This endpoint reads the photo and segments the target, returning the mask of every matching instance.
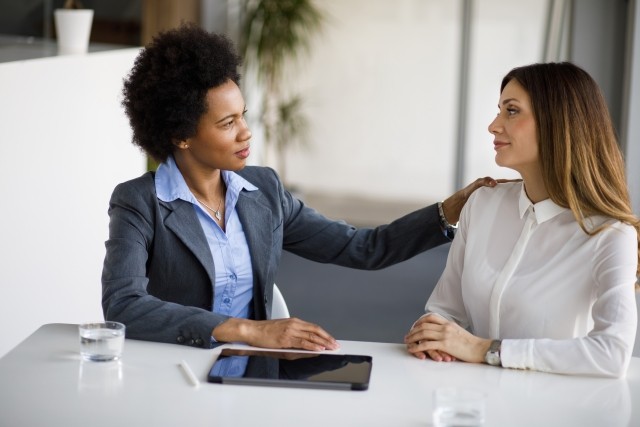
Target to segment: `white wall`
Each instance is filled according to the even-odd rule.
[[[640,215],[640,122],[638,119],[640,116],[640,2],[635,0],[633,21],[634,26],[630,35],[632,41],[632,45],[630,49],[630,59],[629,70],[630,76],[626,123],[626,128],[623,130],[626,137],[626,148],[627,176],[633,209],[636,215]],[[633,356],[640,357],[640,325],[636,332],[636,338]],[[640,292],[636,292],[637,309],[640,317]]]
[[[318,3],[330,14],[330,21],[294,80],[303,90],[312,124],[311,145],[308,150],[296,149],[290,153],[287,173],[290,182],[306,190],[341,195],[355,194],[382,199],[421,202],[440,199],[453,191],[461,24],[461,1],[439,0],[326,0]],[[501,177],[516,176],[512,171],[495,167],[493,148],[487,126],[496,114],[500,80],[512,67],[539,61],[542,55],[547,1],[514,2],[506,0],[485,0],[474,3],[467,140],[467,181],[486,175]]]
[[[488,131],[488,126],[495,117],[498,111],[499,92],[501,80],[512,68],[542,61],[545,35],[548,1],[533,1],[483,0],[474,2],[471,55],[470,81],[468,98],[469,106],[466,148],[465,183],[478,177],[488,175],[508,178],[520,176],[510,169],[498,167],[494,160],[493,137]]]
[[[116,184],[141,174],[145,168],[144,156],[130,143],[131,135],[128,122],[120,105],[122,80],[132,66],[139,49],[125,49],[81,56],[56,57],[0,64],[0,194],[1,198],[0,229],[0,357],[45,322],[77,322],[102,318],[100,278],[108,229],[107,211],[110,194]]]
[[[635,214],[640,216],[640,106],[640,1],[634,0],[634,27],[630,35],[632,42],[629,54],[629,74],[630,78],[628,92],[626,118],[626,126],[623,130],[626,140],[627,181],[628,180],[632,204]],[[640,348],[638,348],[638,354],[640,357]]]
[[[388,199],[410,200],[434,198],[450,190],[449,179],[454,162],[458,49],[460,37],[459,19],[461,3],[457,1],[427,0],[402,0],[391,2],[384,0],[330,0],[319,3],[329,12],[330,20],[299,76],[312,126],[311,146],[306,150],[295,150],[290,157],[288,173],[289,180],[307,190]]]

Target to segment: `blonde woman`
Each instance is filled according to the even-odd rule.
[[[502,81],[498,115],[490,125],[498,165],[516,170],[523,178],[522,182],[501,184],[494,188],[481,188],[472,195],[462,211],[459,230],[452,244],[445,270],[425,307],[427,313],[414,324],[405,339],[409,352],[418,358],[445,361],[483,362],[498,366],[558,373],[619,377],[625,374],[633,350],[637,321],[634,289],[638,273],[638,220],[632,213],[625,179],[624,164],[605,102],[596,83],[585,71],[570,63],[545,63],[512,69]]]

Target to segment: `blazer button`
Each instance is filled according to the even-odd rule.
[[[201,338],[197,338],[195,341],[196,345],[201,346],[203,345],[203,340]]]
[[[178,336],[176,340],[177,340],[177,342],[181,344],[185,342],[185,338],[182,336]]]

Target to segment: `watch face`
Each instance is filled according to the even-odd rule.
[[[500,358],[498,354],[493,352],[488,352],[485,357],[486,362],[491,365],[496,366],[500,365],[501,363]]]
[[[452,241],[455,236],[455,228],[450,227],[446,227],[444,232],[446,237],[450,239]]]
[[[501,346],[501,340],[494,340],[491,344],[489,349],[485,355],[485,361],[489,364],[495,366],[501,366],[500,350]]]

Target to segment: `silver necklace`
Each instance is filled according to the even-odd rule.
[[[220,208],[222,201],[222,199],[220,199],[217,209],[214,209],[209,206],[205,203],[196,197],[196,200],[207,208],[214,213],[214,214],[218,221],[220,221],[222,217],[221,215]]]

